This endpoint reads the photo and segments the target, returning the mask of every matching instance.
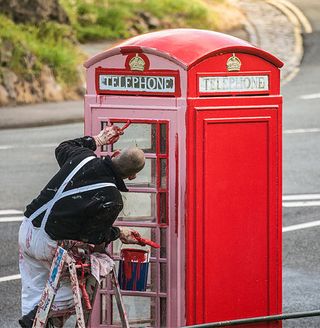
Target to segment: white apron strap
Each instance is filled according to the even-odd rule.
[[[35,218],[40,214],[47,210],[49,208],[50,208],[50,212],[53,205],[60,196],[66,186],[75,174],[87,163],[97,157],[93,156],[90,156],[81,161],[69,174],[65,179],[57,191],[54,197],[48,202],[42,206],[32,214],[28,219],[32,221]]]
[[[46,211],[41,223],[41,228],[43,231],[52,208],[57,201],[62,198],[75,194],[106,187],[116,187],[115,183],[98,183],[77,188],[72,189],[64,192],[65,188],[74,175],[87,163],[97,157],[91,156],[86,158],[77,165],[66,178],[61,185],[52,199],[41,207],[28,218],[32,221],[35,218],[40,214]]]

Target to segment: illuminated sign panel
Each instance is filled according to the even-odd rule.
[[[131,71],[124,69],[110,69],[99,67],[96,70],[96,90],[97,94],[103,94],[140,95],[152,95],[163,96],[180,97],[181,95],[179,71],[171,70],[149,70],[141,72],[137,71]]]
[[[205,93],[246,92],[265,92],[269,91],[269,75],[243,75],[221,76],[199,76],[199,92],[204,94]]]
[[[99,90],[116,91],[124,91],[135,92],[139,91],[146,92],[156,92],[175,93],[175,77],[171,76],[152,76],[144,75],[146,76],[132,75],[120,75],[104,74],[99,75]]]

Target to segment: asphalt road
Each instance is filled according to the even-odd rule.
[[[22,213],[12,214],[4,214],[1,210],[6,209],[13,209],[23,211],[25,207],[39,192],[46,184],[52,175],[58,170],[58,166],[55,160],[54,153],[55,147],[62,141],[83,135],[83,124],[71,124],[58,126],[0,131],[0,178],[1,184],[0,201],[0,221],[5,217],[21,217]],[[18,264],[18,250],[17,239],[19,227],[21,222],[0,222],[0,277],[8,277],[19,273]],[[19,327],[17,320],[20,316],[20,279],[1,282],[0,279],[0,328],[14,328]]]
[[[320,194],[320,172],[319,168],[320,156],[320,84],[319,80],[320,72],[320,64],[317,58],[320,51],[320,4],[318,0],[292,0],[292,2],[300,8],[308,18],[314,31],[309,34],[304,34],[305,54],[298,75],[290,82],[283,87],[282,91],[284,98],[284,112],[283,116],[284,132],[283,155],[283,195],[294,195],[297,201],[304,197],[307,201],[306,206],[288,207],[283,207],[283,226],[289,226],[319,220],[319,202],[310,199]],[[320,235],[320,226],[290,231],[283,233],[283,312],[307,311],[320,309],[320,261],[319,257],[320,251],[319,239]],[[312,328],[320,327],[320,317],[286,321],[283,326],[287,328],[300,327]]]
[[[320,49],[320,4],[318,0],[292,0],[308,17],[313,27],[313,33],[304,35],[305,55],[298,75],[283,87],[284,105],[283,124],[284,132],[283,155],[283,191],[285,196],[294,195],[294,201],[286,202],[283,211],[283,227],[319,220],[320,190],[320,95],[320,63],[319,59]],[[17,236],[20,222],[1,222],[1,218],[21,216],[21,213],[3,214],[1,210],[8,209],[23,211],[25,206],[39,191],[58,168],[54,158],[54,148],[60,141],[82,135],[83,128],[80,123],[60,126],[0,131],[0,177],[1,185],[0,200],[0,278],[18,274],[18,257]],[[319,243],[320,225],[310,228],[283,232],[283,312],[302,311],[320,309],[320,247]],[[16,321],[20,314],[20,280],[11,277],[9,281],[0,281],[0,328],[19,327]],[[300,327],[313,328],[320,327],[320,317],[287,321],[282,325],[286,328]],[[303,194],[306,201],[302,207],[301,202]]]

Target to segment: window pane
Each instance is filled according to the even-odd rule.
[[[167,150],[166,148],[167,138],[167,134],[166,129],[167,131],[167,124],[160,124],[160,153],[162,154],[166,154]]]
[[[165,159],[160,159],[160,187],[164,189],[166,189],[167,185],[167,160]]]
[[[139,172],[134,180],[125,180],[125,182],[128,187],[141,187],[156,188],[156,159],[153,159],[147,158],[145,162],[145,165],[143,169]]]
[[[166,258],[167,241],[167,229],[160,229],[160,257],[162,258]]]
[[[136,296],[122,296],[125,308],[129,321],[131,327],[146,327],[155,326],[155,322],[156,304],[155,298],[142,297]],[[113,324],[117,324],[121,326],[121,322],[116,302],[114,295],[112,298],[113,300]]]
[[[167,264],[165,263],[160,263],[160,291],[166,293],[167,291],[167,274],[166,276],[167,270]]]
[[[125,192],[127,193],[122,193],[122,197],[124,204],[123,210],[120,212],[119,216],[118,221],[126,221],[131,222],[135,221],[140,222],[154,222],[156,215],[156,193],[145,193]]]
[[[167,327],[167,319],[166,315],[167,311],[166,304],[166,298],[160,298],[160,327]]]
[[[159,196],[159,213],[160,217],[159,218],[159,222],[162,224],[167,224],[168,220],[167,219],[167,194],[165,193],[160,193]]]
[[[124,135],[122,135],[118,141],[113,145],[113,149],[121,149],[134,146],[141,148],[144,152],[149,153],[156,153],[156,124],[136,123],[131,123],[128,128],[124,130]],[[113,124],[120,127],[124,125],[124,123],[115,123]]]

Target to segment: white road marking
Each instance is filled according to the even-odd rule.
[[[320,93],[315,93],[317,94],[312,94],[304,95],[300,96],[300,99],[307,100],[317,99],[320,98]]]
[[[4,210],[0,210],[0,215],[7,215],[18,214],[22,214],[23,212],[19,210],[11,209],[6,209]]]
[[[12,216],[4,217],[0,217],[0,223],[11,222],[21,222],[23,220],[23,216],[19,215],[21,216]]]
[[[320,194],[294,194],[292,195],[283,195],[282,199],[283,203],[282,202],[283,207],[307,207],[320,206]]]
[[[15,148],[13,146],[7,145],[0,145],[0,150],[5,150]]]
[[[299,224],[293,225],[285,227],[282,228],[282,232],[286,232],[299,230],[313,227],[320,226],[320,220],[316,221],[315,221]]]
[[[0,145],[0,150],[16,149],[27,148],[50,148],[54,147],[54,148],[58,146],[58,144],[54,143],[45,143],[43,144],[39,144],[25,145],[21,144],[17,145],[18,144],[8,145]]]
[[[285,130],[284,129],[283,134],[291,134],[312,133],[316,133],[320,132],[320,128],[311,128],[307,129],[293,129],[289,130],[291,129]]]
[[[15,280],[21,279],[21,275],[19,274],[15,274],[17,275],[13,275],[2,277],[0,277],[0,282],[10,281]]]
[[[320,200],[316,201],[305,201],[287,202],[283,202],[282,205],[284,207],[290,208],[295,207],[315,207],[320,206]]]
[[[282,200],[285,201],[289,201],[306,200],[320,200],[320,194],[295,194],[291,195],[283,195]]]

